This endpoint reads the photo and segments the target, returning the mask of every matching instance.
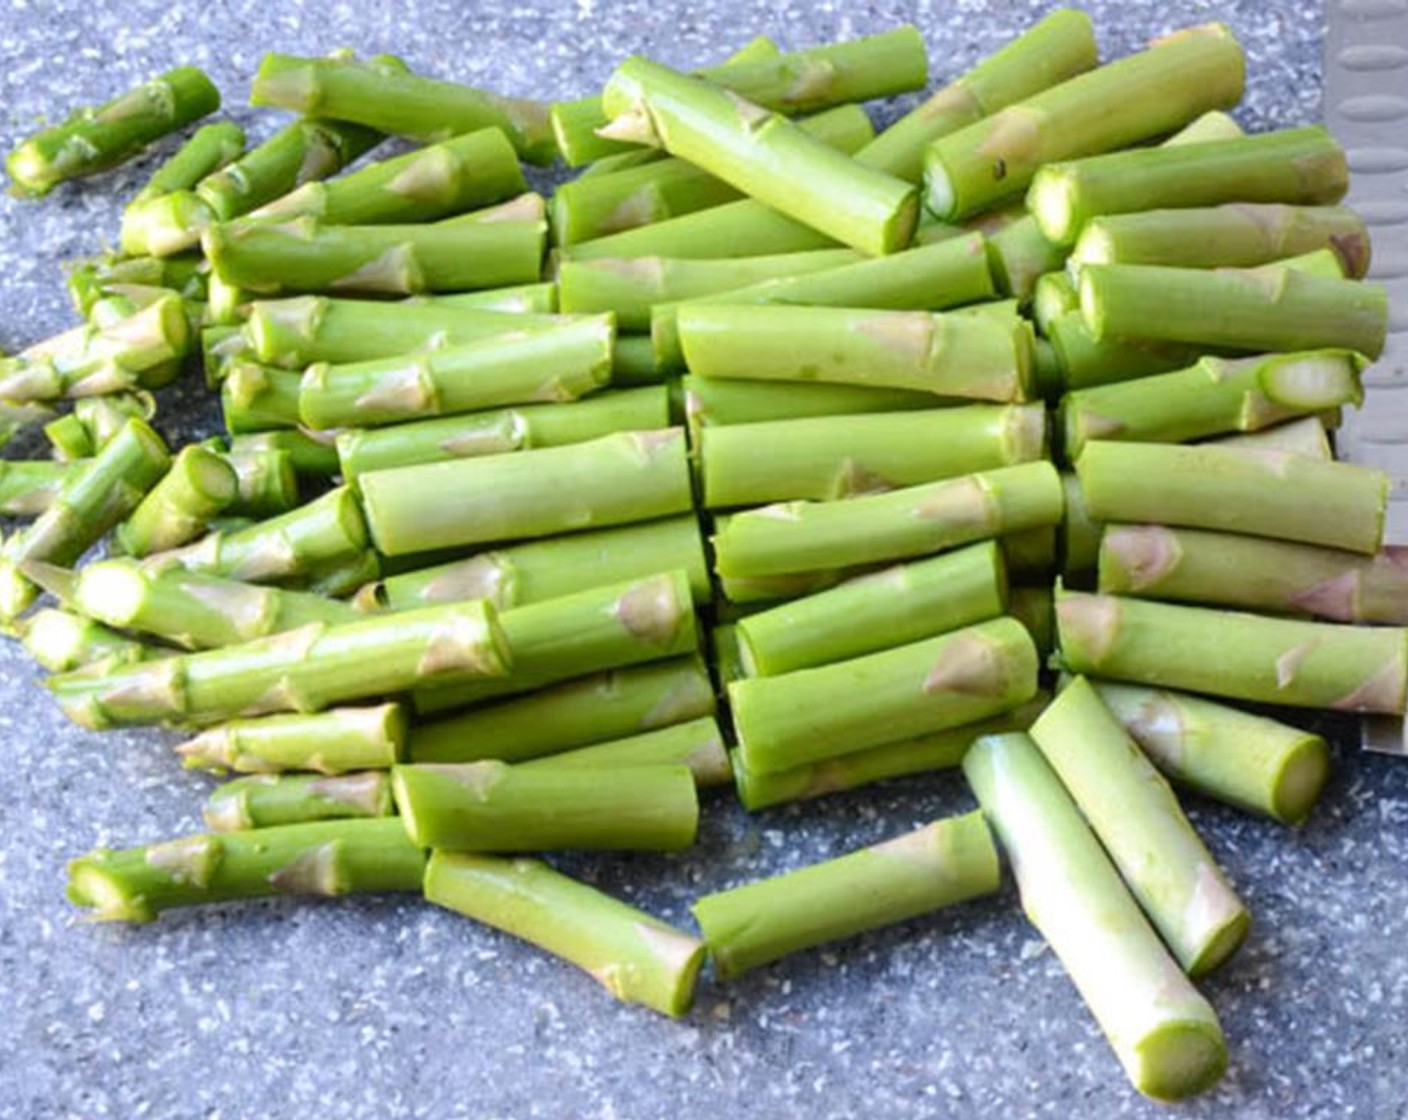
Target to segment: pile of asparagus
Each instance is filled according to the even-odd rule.
[[[398,59],[266,57],[252,99],[301,115],[255,148],[228,122],[202,126],[126,207],[119,250],[79,264],[69,282],[85,324],[0,363],[4,436],[44,421],[54,459],[3,462],[0,509],[30,518],[0,548],[0,615],[47,670],[58,705],[83,728],[156,724],[188,729],[182,762],[226,776],[204,810],[209,833],[74,860],[68,895],[100,920],[147,921],[169,907],[275,894],[408,890],[575,961],[622,999],[682,1015],[707,952],[720,979],[808,947],[998,890],[1000,840],[1029,916],[1066,966],[1136,1087],[1165,1100],[1207,1089],[1227,1065],[1217,1015],[1191,983],[1237,951],[1250,915],[1182,812],[1170,782],[1292,826],[1307,817],[1328,774],[1323,738],[1213,700],[1402,714],[1408,689],[1408,562],[1382,541],[1386,478],[1332,459],[1330,434],[1385,340],[1385,295],[1361,281],[1370,251],[1362,221],[1345,207],[1345,156],[1319,127],[1245,136],[1225,112],[1242,96],[1245,57],[1223,26],[1190,27],[1101,67],[1087,16],[1066,10],[1043,20],[878,135],[857,103],[924,87],[928,61],[915,29],[786,54],[764,39],[696,75],[629,58],[599,96],[544,106],[414,74]],[[529,857],[568,849],[679,850],[695,842],[702,790],[732,784],[748,810],[960,765],[982,807],[826,863],[699,899],[696,938]],[[216,108],[218,95],[198,71],[180,70],[26,142],[8,160],[14,187],[33,194],[114,163]],[[157,391],[198,357],[228,431],[173,455],[151,426]],[[545,202],[521,168],[558,157],[583,171]],[[391,134],[422,146],[337,175]]]

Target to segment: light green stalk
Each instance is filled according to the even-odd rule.
[[[711,379],[688,375],[681,380],[685,414],[690,430],[692,443],[698,445],[705,427],[827,416],[842,416],[932,409],[947,402],[927,392],[893,389],[878,389],[862,386]]]
[[[141,659],[148,654],[148,648],[138,641],[118,633],[90,619],[66,610],[45,608],[26,618],[20,626],[25,649],[39,665],[53,673],[63,673],[100,661],[110,664],[118,664]]]
[[[618,770],[624,768],[685,765],[691,772],[697,787],[701,789],[732,784],[733,776],[725,743],[717,722],[711,715],[632,736],[539,757],[523,764],[527,767],[582,767]]]
[[[221,773],[271,774],[289,771],[313,771],[330,776],[365,770],[385,770],[403,759],[409,725],[403,705],[389,703],[367,708],[339,708],[315,714],[274,715],[255,719],[233,720],[203,731],[174,748],[186,768]]]
[[[208,798],[202,812],[204,822],[215,834],[339,819],[390,817],[395,813],[388,774],[381,772],[365,772],[338,776],[259,774],[235,779],[218,786]]]
[[[184,447],[172,461],[168,471],[145,496],[128,519],[117,526],[115,539],[127,555],[139,557],[181,546],[205,533],[212,519],[228,508],[238,495],[239,483],[233,468],[217,454],[197,444]]]

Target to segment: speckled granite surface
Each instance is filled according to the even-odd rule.
[[[612,1003],[586,977],[496,934],[413,902],[272,903],[177,914],[135,931],[79,925],[61,897],[63,860],[97,843],[130,844],[194,828],[207,780],[178,771],[159,733],[85,735],[66,725],[46,699],[29,664],[9,644],[0,648],[0,976],[0,1117],[468,1117],[635,1118],[1081,1116],[1082,1120],[1161,1113],[1133,1093],[1058,965],[1018,914],[1012,893],[765,970],[725,989],[706,985],[693,1015],[679,1025]],[[0,15],[0,143],[7,147],[47,111],[107,94],[179,61],[205,65],[236,106],[262,50],[321,51],[346,44],[404,54],[417,68],[525,93],[579,94],[597,86],[623,51],[644,50],[679,64],[715,58],[759,31],[796,45],[915,21],[928,36],[937,78],[961,69],[1047,5],[990,2],[845,4],[522,2],[497,15],[486,4],[266,4],[6,0]],[[1408,1065],[1403,1028],[1408,979],[1403,930],[1408,901],[1408,766],[1343,750],[1321,809],[1300,834],[1196,802],[1190,811],[1257,916],[1253,937],[1238,958],[1206,985],[1232,1044],[1232,1074],[1210,1098],[1178,1110],[1194,1118],[1397,1117],[1408,1113]],[[576,860],[575,870],[679,923],[693,895],[841,852],[972,804],[955,775],[747,817],[724,798],[708,803],[700,848],[684,857]],[[1251,126],[1295,125],[1318,115],[1321,12],[1312,0],[1133,3],[1092,3],[1108,52],[1181,22],[1229,18],[1252,55],[1245,119]],[[116,201],[146,173],[141,165],[31,205],[0,201],[0,346],[18,347],[69,322],[56,264],[116,234]],[[203,414],[195,391],[161,413],[168,434],[179,435]]]

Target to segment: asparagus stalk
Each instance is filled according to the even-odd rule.
[[[156,77],[100,106],[78,108],[64,122],[24,140],[6,158],[6,170],[12,181],[11,191],[15,196],[33,198],[45,195],[61,182],[105,170],[129,159],[153,141],[214,111],[220,104],[220,95],[203,72],[193,67],[179,67]]]
[[[417,225],[328,226],[306,216],[280,225],[226,225],[209,228],[202,236],[202,247],[218,277],[227,283],[264,293],[320,291],[396,294],[490,288],[538,280],[547,226],[541,221],[470,222],[454,221]]]
[[[442,548],[548,536],[587,528],[626,524],[686,512],[692,504],[683,430],[674,428],[642,432],[625,432],[573,445],[377,471],[360,478],[365,515],[378,551],[391,556]]]
[[[240,778],[221,784],[208,798],[202,812],[204,822],[212,832],[223,833],[341,819],[389,817],[395,813],[388,774],[380,772],[367,772],[337,776],[260,774]]]
[[[1408,690],[1408,662],[1403,629],[1377,629],[1266,617],[1250,614],[1069,592],[1057,597],[1057,613],[1062,665],[1073,672],[1257,702],[1355,712],[1401,713]]]
[[[676,851],[693,845],[698,825],[698,799],[692,772],[684,765],[574,768],[514,766],[496,760],[472,763],[398,765],[390,772],[396,807],[412,840],[422,847],[458,851],[508,852],[562,849]]]
[[[56,442],[55,455],[67,461],[92,457],[112,439],[131,416],[150,422],[155,415],[156,405],[152,394],[143,390],[127,392],[116,392],[100,396],[80,398],[74,401],[72,412],[61,418],[65,423],[62,453]],[[56,421],[44,430],[53,443]]]
[[[1234,431],[1255,431],[1295,417],[1363,401],[1360,375],[1366,364],[1361,356],[1349,351],[1325,351],[1260,356],[1239,360],[1205,357],[1189,369],[1068,393],[1060,404],[1065,456],[1074,461],[1090,440],[1142,442],[1185,442]]]
[[[824,570],[917,557],[995,536],[1059,523],[1062,512],[1062,490],[1059,477],[1048,462],[1022,464],[839,503],[783,503],[736,515],[714,538],[716,570],[725,577],[755,577]]]
[[[1034,286],[1031,311],[1033,320],[1040,335],[1049,339],[1053,322],[1066,314],[1079,313],[1079,299],[1075,284],[1066,270],[1047,272],[1038,277]]]
[[[1208,441],[1212,445],[1225,448],[1257,452],[1279,451],[1326,461],[1335,459],[1324,425],[1319,416],[1311,416],[1254,432],[1227,436]]]
[[[530,99],[506,97],[460,84],[412,74],[402,63],[398,68],[373,65],[344,58],[304,58],[274,53],[266,54],[251,87],[251,103],[257,106],[271,106],[302,114],[354,122],[376,130],[427,143],[494,127],[506,134],[520,157],[533,164],[549,164],[556,152],[546,105]]]
[[[550,281],[507,286],[479,291],[461,292],[430,297],[412,297],[405,302],[413,305],[431,303],[449,307],[517,314],[551,314],[557,311],[556,284]],[[510,202],[500,209],[507,209],[515,204]],[[487,215],[489,211],[479,211],[480,216]]]
[[[51,447],[56,466],[91,457],[93,450],[86,429],[71,412],[55,419],[44,425],[43,432]],[[24,425],[15,425],[16,430]],[[27,406],[15,406],[22,408]]]
[[[1241,48],[1223,25],[1206,25],[1160,41],[1147,50],[1067,80],[932,143],[925,152],[925,202],[939,219],[950,220],[974,214],[1022,192],[1042,165],[1126,147],[1181,128],[1206,111],[1234,106],[1243,93],[1245,59]]]
[[[91,911],[90,918],[101,921],[149,922],[164,910],[182,906],[286,894],[338,897],[356,892],[411,891],[419,889],[425,866],[425,854],[410,841],[400,821],[393,819],[354,819],[291,825],[249,832],[192,836],[138,848],[115,851],[103,847],[69,863],[68,900]]]
[[[770,773],[974,722],[1011,709],[1031,698],[1037,689],[1037,653],[1026,630],[1011,618],[1001,618],[936,637],[841,662],[773,677],[758,677],[735,682],[727,688],[741,757],[749,771]]]
[[[710,259],[786,254],[843,247],[828,235],[750,198],[743,199],[616,233],[561,247],[558,251],[559,259],[575,261],[602,258],[626,258],[649,256],[684,259]]]
[[[676,1018],[685,1014],[692,1003],[696,978],[706,953],[703,943],[602,892],[559,873],[539,860],[437,851],[431,854],[423,887],[428,900],[533,943],[583,969],[619,1000],[644,1006]]]
[[[711,715],[628,737],[540,757],[524,763],[524,767],[582,767],[612,769],[685,765],[691,772],[699,789],[732,784],[733,777],[726,747],[717,722]]]
[[[1058,547],[1061,560],[1061,575],[1067,585],[1079,587],[1092,586],[1097,567],[1103,526],[1090,517],[1079,480],[1074,473],[1062,473],[1062,481],[1065,500],[1063,517],[1058,527]]]
[[[1033,299],[1039,277],[1064,267],[1068,256],[1068,250],[1044,237],[1033,218],[1025,215],[989,234],[986,242],[990,265],[998,292],[1025,303]]]
[[[199,300],[205,293],[205,277],[202,260],[197,253],[161,258],[152,256],[122,257],[105,254],[76,262],[70,269],[66,283],[75,310],[86,319],[96,303],[131,285],[169,288],[188,299]]]
[[[933,409],[946,402],[927,392],[842,385],[746,381],[685,376],[680,382],[692,444],[698,446],[704,427],[760,423],[769,421]]]
[[[1072,390],[1113,383],[1186,368],[1203,357],[1203,348],[1186,344],[1138,339],[1108,337],[1098,341],[1085,323],[1080,310],[1058,315],[1047,327],[1048,336],[1055,351],[1063,388]]]
[[[363,770],[386,770],[402,759],[409,727],[403,706],[391,703],[367,708],[340,708],[313,714],[279,715],[231,721],[203,731],[174,748],[186,767],[222,774],[230,772],[261,775],[304,770],[335,776]]]
[[[116,541],[127,554],[139,557],[181,546],[204,533],[212,519],[229,507],[238,495],[239,483],[233,468],[217,454],[199,445],[189,445],[181,450],[162,479],[149,491],[127,520],[116,528]]]
[[[63,488],[85,469],[81,462],[57,462],[46,460],[0,460],[0,514],[24,516],[37,516],[49,508]]]
[[[229,455],[239,473],[238,459],[270,455],[286,454],[297,474],[305,474],[321,478],[329,478],[338,473],[340,469],[335,442],[323,435],[297,430],[278,430],[274,431],[233,435],[228,441]]]
[[[201,128],[165,163],[156,171],[148,182],[129,202],[123,212],[120,239],[122,251],[129,256],[141,257],[150,251],[144,217],[149,205],[175,192],[188,192],[204,179],[227,166],[243,154],[246,140],[244,130],[234,123],[221,121]]]
[[[287,512],[299,504],[298,480],[293,456],[284,450],[261,450],[235,453],[220,451],[220,457],[234,473],[236,480],[236,494],[226,509],[228,514],[261,519]],[[302,436],[296,431],[288,435]]]
[[[1083,676],[1075,678],[1033,724],[1029,734],[1067,790],[1175,958],[1190,976],[1200,976],[1224,964],[1244,941],[1251,918],[1182,811],[1170,787],[1126,734],[1123,727]]]
[[[1326,463],[1284,453],[1252,454],[1207,445],[1187,446],[1096,441],[1086,445],[1075,467],[1089,515],[1098,521],[1146,522],[1225,531],[1326,546],[1373,555],[1382,542],[1388,479],[1384,472],[1345,463]]]
[[[661,385],[598,393],[573,402],[522,405],[366,430],[351,430],[338,433],[336,444],[342,475],[350,480],[377,470],[583,442],[624,430],[647,430],[665,427],[669,422],[669,392]]]
[[[44,668],[54,673],[63,673],[100,661],[111,665],[142,659],[148,650],[141,642],[118,633],[90,619],[66,610],[46,608],[38,611],[24,621],[22,628],[25,650]]]
[[[1135,1088],[1158,1100],[1184,1099],[1208,1088],[1224,1073],[1227,1049],[1214,1011],[1191,984],[1160,941],[1055,774],[1027,735],[1008,734],[981,738],[965,757],[964,770],[989,822],[1010,859],[1026,915],[1056,953],[1101,1028]]]
[[[704,506],[717,509],[800,499],[829,500],[879,492],[1040,459],[1046,454],[1046,412],[1041,405],[978,405],[929,411],[797,419],[709,428],[700,433]]]
[[[300,420],[313,429],[380,426],[519,403],[572,401],[600,387],[609,377],[614,326],[611,315],[584,317],[541,332],[516,333],[444,349],[344,365],[314,364],[303,375],[299,392]]]
[[[225,427],[233,436],[273,429],[293,429],[300,424],[299,401],[302,378],[299,374],[237,359],[231,363],[220,385],[221,412]]]

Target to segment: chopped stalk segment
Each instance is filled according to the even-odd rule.
[[[232,780],[221,785],[210,795],[202,811],[203,821],[212,832],[225,833],[338,819],[388,817],[395,814],[389,776],[383,772],[366,772],[336,776],[259,774]]]
[[[213,519],[228,508],[238,496],[240,482],[232,467],[216,453],[199,445],[189,445],[178,453],[166,474],[147,494],[128,519],[116,528],[116,541],[128,555],[139,557],[181,546],[204,533]]]
[[[644,766],[687,766],[700,789],[733,783],[733,776],[725,743],[717,722],[711,715],[628,737],[540,757],[524,764],[530,766],[583,767],[617,769]]]
[[[409,726],[403,706],[393,703],[366,708],[339,708],[315,714],[276,715],[255,719],[233,720],[202,732],[174,748],[186,767],[220,773],[272,774],[287,771],[312,771],[331,776],[363,770],[386,770],[401,760]]]

